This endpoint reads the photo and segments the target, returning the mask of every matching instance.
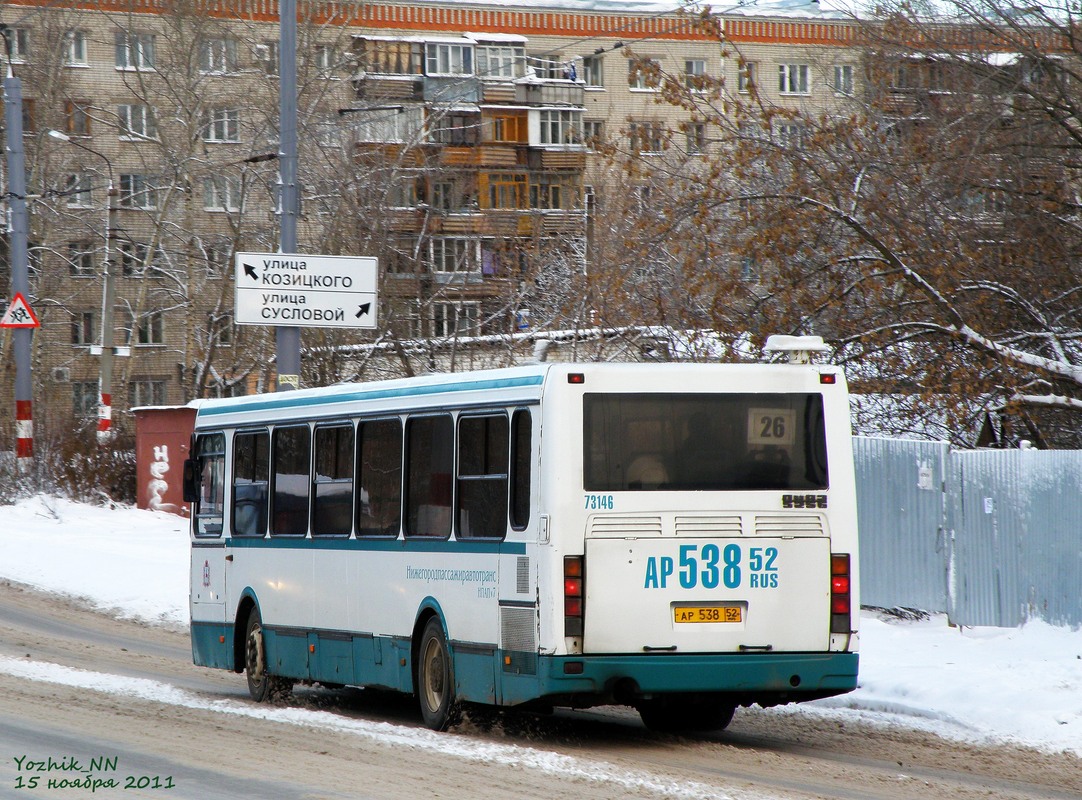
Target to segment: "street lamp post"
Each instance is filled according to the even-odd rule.
[[[49,136],[71,144],[101,158],[106,164],[109,176],[107,210],[103,235],[104,243],[102,316],[100,338],[100,369],[97,437],[99,444],[105,444],[112,440],[112,386],[113,358],[116,351],[114,345],[114,316],[115,278],[111,256],[111,244],[116,228],[115,220],[118,191],[114,182],[113,168],[110,159],[100,152],[59,131],[49,130]],[[92,346],[91,353],[96,352]]]

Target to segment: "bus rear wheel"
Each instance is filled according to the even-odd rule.
[[[253,608],[247,622],[245,642],[245,669],[250,696],[257,702],[282,700],[292,691],[293,681],[269,673],[267,665],[265,642],[262,629],[261,618],[258,609]]]
[[[682,696],[664,697],[642,702],[638,705],[637,709],[644,724],[650,730],[669,733],[686,732],[698,732],[722,730],[728,726],[735,714],[735,706],[717,697],[700,695]]]
[[[456,696],[452,661],[442,625],[438,617],[433,617],[428,621],[421,636],[417,672],[417,695],[422,716],[426,725],[434,730],[445,731],[459,720],[460,709]]]

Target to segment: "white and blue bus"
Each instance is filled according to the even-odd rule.
[[[194,663],[246,673],[251,696],[259,701],[286,694],[296,682],[387,688],[416,695],[426,725],[445,730],[465,703],[540,709],[618,704],[636,707],[647,726],[661,731],[725,728],[738,705],[791,703],[845,693],[857,685],[857,523],[847,388],[840,368],[814,364],[542,364],[205,401],[198,409],[185,487],[193,505],[190,611]]]

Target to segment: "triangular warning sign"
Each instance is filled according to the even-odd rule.
[[[0,327],[19,328],[33,328],[40,327],[40,323],[24,296],[17,292],[12,302],[0,322]]]

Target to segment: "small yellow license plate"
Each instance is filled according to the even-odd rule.
[[[673,608],[674,623],[742,623],[742,607],[733,605],[727,606],[685,606]]]

